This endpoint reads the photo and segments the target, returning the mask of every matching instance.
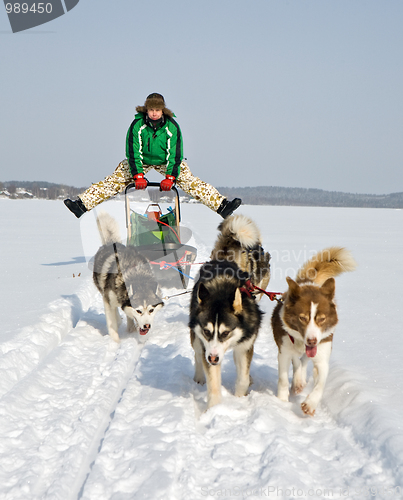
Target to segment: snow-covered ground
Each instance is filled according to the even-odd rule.
[[[88,213],[79,221],[59,202],[32,200],[0,200],[1,271],[0,352],[0,499],[172,500],[226,498],[350,498],[403,499],[403,369],[401,281],[403,277],[402,210],[242,206],[239,212],[249,215],[260,225],[265,249],[272,254],[272,278],[268,290],[285,291],[285,275],[292,275],[312,253],[333,244],[349,247],[359,265],[356,271],[337,278],[337,297],[340,321],[335,337],[330,374],[323,399],[313,419],[302,415],[299,406],[301,395],[284,404],[276,398],[277,354],[270,327],[270,317],[274,304],[264,297],[260,304],[266,313],[256,346],[251,371],[254,382],[248,397],[234,398],[235,369],[229,352],[223,366],[223,403],[205,412],[206,389],[193,383],[193,357],[187,326],[189,294],[169,299],[157,318],[154,331],[143,345],[123,332],[120,346],[112,341],[107,334],[101,297],[94,287],[83,249],[92,238],[85,226],[93,215]],[[182,206],[183,223],[193,230],[192,244],[198,248],[198,263],[208,259],[220,218],[201,205],[187,204]]]

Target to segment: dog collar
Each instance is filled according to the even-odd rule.
[[[249,280],[247,280],[244,286],[240,287],[240,289],[239,289],[241,293],[246,293],[248,297],[251,297],[252,293],[255,289],[255,288],[251,281]]]

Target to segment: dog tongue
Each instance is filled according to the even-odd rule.
[[[315,357],[315,356],[317,352],[317,346],[313,346],[313,347],[310,346],[306,346],[306,355],[311,358]]]
[[[149,330],[147,329],[141,329],[140,327],[139,331],[140,335],[145,335],[147,334]]]

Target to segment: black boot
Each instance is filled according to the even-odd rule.
[[[228,217],[241,205],[242,201],[240,198],[235,198],[231,201],[226,200],[228,199],[224,199],[221,204],[217,211],[217,214],[221,215],[224,219]]]
[[[80,198],[77,198],[77,200],[73,201],[69,199],[64,200],[64,203],[71,212],[78,218],[80,218],[87,210],[85,206]]]

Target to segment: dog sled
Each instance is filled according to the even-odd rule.
[[[127,245],[134,247],[149,260],[157,280],[162,286],[176,288],[187,288],[190,276],[191,266],[196,259],[197,249],[187,244],[192,234],[188,228],[180,226],[181,218],[179,193],[175,186],[168,192],[159,191],[160,184],[156,182],[149,182],[146,190],[136,190],[133,182],[125,188],[125,214],[127,234]],[[147,209],[143,210],[147,203]]]

